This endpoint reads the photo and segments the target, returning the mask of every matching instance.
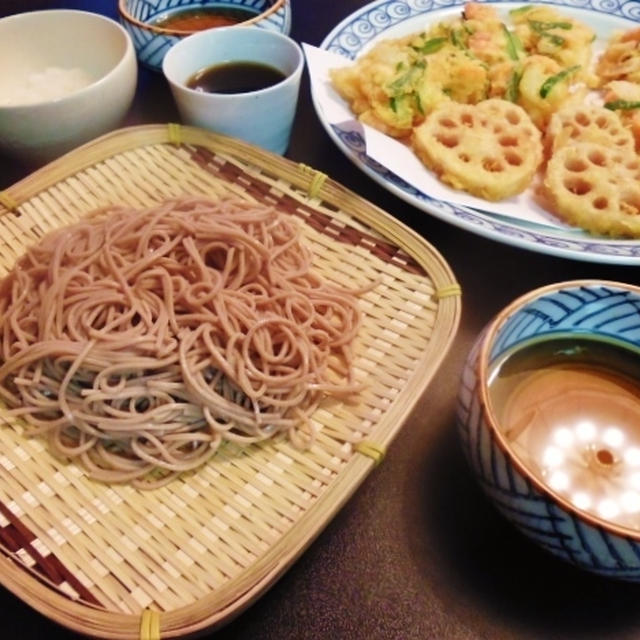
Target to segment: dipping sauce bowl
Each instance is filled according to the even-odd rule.
[[[232,21],[240,26],[252,26],[289,35],[291,28],[291,8],[289,0],[152,0],[119,0],[118,5],[120,20],[131,36],[134,43],[138,59],[143,65],[156,71],[161,71],[164,57],[171,47],[184,38],[189,36],[213,25],[212,15],[207,15],[210,10],[221,10],[221,19],[216,21],[221,27]]]
[[[466,457],[480,485],[502,514],[530,539],[554,555],[581,568],[608,577],[640,582],[640,287],[617,282],[590,280],[558,283],[532,291],[511,303],[485,327],[467,358],[460,387],[457,418],[460,437]]]
[[[259,28],[238,26],[215,28],[189,36],[170,49],[163,62],[163,72],[169,84],[183,123],[244,140],[274,153],[283,154],[288,146],[296,110],[304,59],[300,46],[288,36]],[[202,91],[189,85],[194,77],[217,67],[247,63],[266,66],[280,73],[282,80],[270,86],[232,93]]]

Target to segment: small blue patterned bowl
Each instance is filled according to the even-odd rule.
[[[588,280],[554,284],[531,292],[514,301],[487,325],[474,345],[465,364],[458,399],[457,416],[458,428],[465,455],[480,485],[499,511],[530,539],[554,555],[581,568],[611,578],[640,582],[640,377],[640,287],[614,282]],[[540,412],[549,406],[518,378],[511,390],[523,399],[520,408],[527,406],[522,421],[508,423],[517,413],[508,414],[507,407],[514,408],[513,395],[495,396],[497,367],[509,361],[510,354],[533,342],[546,343],[562,337],[567,353],[578,352],[580,344],[598,344],[623,350],[631,364],[637,384],[624,399],[624,415],[632,417],[627,426],[619,429],[618,417],[593,420],[593,411],[609,412],[619,400],[606,386],[594,385],[595,398],[599,393],[599,407],[572,422],[563,415],[544,418],[546,434],[533,436],[533,424],[541,425]],[[583,412],[583,401],[563,381],[569,380],[565,371],[547,388],[560,411]],[[534,360],[528,360],[534,375],[539,376],[541,370]],[[613,361],[607,350],[601,358],[608,368]],[[623,370],[616,359],[616,372]],[[517,366],[506,372],[512,375]]]
[[[291,13],[290,0],[119,0],[118,6],[120,21],[131,36],[135,47],[138,59],[142,64],[156,71],[161,71],[165,54],[177,41],[195,32],[191,30],[182,30],[162,27],[156,24],[169,15],[179,11],[212,7],[219,7],[227,9],[244,9],[254,14],[256,17],[237,23],[246,26],[255,26],[279,32],[288,35],[291,29]]]

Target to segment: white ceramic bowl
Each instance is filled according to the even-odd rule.
[[[176,12],[213,6],[223,6],[227,8],[248,9],[256,16],[238,24],[242,26],[253,26],[289,35],[291,27],[291,11],[290,0],[119,0],[118,5],[121,22],[133,39],[139,61],[152,70],[161,71],[164,57],[170,48],[182,39],[198,31],[166,28],[156,24],[158,20]]]
[[[130,107],[137,84],[137,64],[133,44],[127,32],[115,21],[95,13],[72,10],[46,10],[11,15],[0,20],[0,147],[4,153],[17,157],[29,163],[42,164],[118,126]]]
[[[287,148],[296,111],[301,76],[304,65],[304,55],[299,45],[292,39],[282,34],[254,27],[233,26],[210,29],[185,38],[171,48],[164,59],[163,72],[168,81],[183,122],[246,141],[274,153],[283,154]],[[263,89],[241,93],[211,93],[188,88],[187,83],[194,74],[212,66],[228,64],[235,62],[261,63],[279,70],[285,77],[282,81]]]

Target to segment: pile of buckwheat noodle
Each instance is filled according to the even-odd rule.
[[[352,348],[361,320],[356,293],[328,284],[312,271],[312,252],[301,242],[295,221],[271,207],[233,199],[214,201],[195,196],[178,198],[144,210],[113,206],[96,212],[88,219],[51,233],[26,252],[0,284],[0,396],[12,414],[26,418],[27,434],[45,437],[54,455],[81,464],[91,477],[106,482],[129,482],[141,488],[157,487],[180,473],[201,466],[225,440],[248,444],[285,432],[296,446],[305,447],[314,439],[309,417],[325,395],[349,396],[360,389],[352,374]]]

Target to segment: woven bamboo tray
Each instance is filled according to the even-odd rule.
[[[438,369],[456,334],[461,310],[459,288],[446,262],[428,242],[381,210],[317,171],[228,138],[180,125],[152,125],[115,131],[74,151],[0,193],[0,276],[4,275],[24,249],[47,231],[74,221],[96,207],[115,202],[144,207],[183,193],[218,195],[231,192],[243,198],[272,203],[300,220],[305,240],[313,246],[317,269],[328,279],[351,287],[381,280],[360,302],[365,316],[357,347],[357,372],[368,383],[356,405],[328,404],[313,415],[319,436],[310,451],[297,451],[284,438],[244,448],[224,446],[206,466],[154,491],[138,491],[126,485],[107,486],[87,479],[78,467],[55,460],[39,440],[22,437],[20,423],[0,414],[0,583],[45,616],[75,631],[99,638],[174,638],[222,625],[262,594],[310,544],[373,468]]]

